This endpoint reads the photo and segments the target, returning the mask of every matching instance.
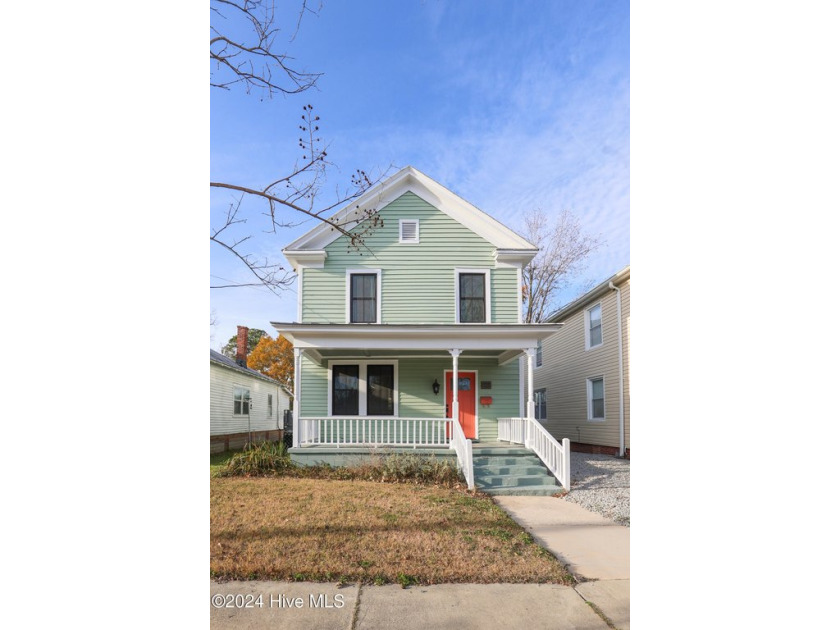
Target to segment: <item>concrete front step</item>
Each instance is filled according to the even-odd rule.
[[[485,466],[543,466],[542,461],[536,456],[532,454],[516,457],[505,456],[493,457],[483,456],[477,457],[473,456],[473,461],[474,467]]]
[[[475,475],[489,476],[510,475],[518,476],[521,475],[545,475],[547,471],[545,467],[541,465],[483,465],[481,466],[474,466]]]
[[[533,455],[532,451],[523,447],[506,447],[502,448],[498,447],[483,447],[473,445],[473,456],[499,456],[506,455],[510,456],[527,455]]]
[[[545,473],[541,475],[516,476],[512,475],[500,476],[486,476],[476,472],[475,479],[476,485],[482,489],[498,487],[520,487],[540,485],[544,485],[552,482],[553,477],[548,477]]]
[[[541,461],[531,450],[520,446],[497,447],[473,448],[473,458],[476,488],[491,495],[551,496],[563,490],[555,482],[554,478]]]
[[[555,485],[544,485],[542,486],[505,487],[480,488],[481,491],[487,494],[492,495],[519,496],[552,496],[563,491],[562,487]]]

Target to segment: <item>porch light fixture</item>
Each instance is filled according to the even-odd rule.
[[[440,389],[440,385],[437,380],[436,378],[432,386],[433,392],[435,395],[439,394]]]

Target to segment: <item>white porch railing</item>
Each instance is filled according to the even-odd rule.
[[[459,466],[470,490],[475,489],[472,449],[472,442],[465,437],[465,434],[459,422],[453,422],[452,426],[454,430],[451,441],[450,448],[455,449],[457,455]]]
[[[319,445],[340,447],[345,446],[365,446],[374,447],[383,446],[424,447],[448,447],[455,450],[460,468],[470,490],[475,489],[472,452],[472,442],[466,438],[460,423],[453,423],[452,418],[414,418],[350,417],[301,417],[299,421],[300,446]]]
[[[447,418],[412,418],[398,417],[390,418],[357,416],[355,417],[300,417],[299,422],[300,445],[353,446],[374,446],[449,447],[452,420]]]
[[[523,444],[537,455],[560,482],[565,490],[570,491],[570,439],[564,438],[560,444],[555,439],[545,428],[534,419],[517,417],[498,419],[498,440]]]

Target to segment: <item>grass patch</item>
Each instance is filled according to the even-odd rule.
[[[211,482],[211,577],[222,580],[253,579],[360,582],[367,584],[387,584],[492,583],[575,583],[554,557],[535,544],[529,535],[488,497],[465,495],[461,490],[440,486],[383,484],[378,482],[280,477],[212,477]]]
[[[229,461],[238,451],[226,451],[219,453],[210,453],[210,472],[211,476],[215,476],[222,468],[226,466]]]

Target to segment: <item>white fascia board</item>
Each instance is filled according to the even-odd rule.
[[[282,251],[297,273],[301,267],[316,268],[323,268],[327,256],[327,252],[323,250],[298,250],[284,249]]]
[[[501,352],[514,349],[535,348],[539,341],[548,337],[560,330],[561,324],[506,325],[482,324],[478,325],[406,326],[362,324],[344,325],[304,325],[273,323],[273,326],[296,347],[309,348],[400,350],[445,350],[456,348],[463,350],[496,350]]]
[[[378,211],[407,192],[411,192],[474,232],[498,248],[504,250],[528,250],[536,254],[537,248],[512,230],[411,166],[407,166],[385,181],[369,190],[333,215],[329,220],[334,224],[342,225],[343,229],[349,231],[364,217],[366,210]],[[286,247],[287,250],[323,249],[342,235],[333,225],[321,223]]]
[[[495,259],[497,268],[506,267],[512,267],[522,269],[533,259],[538,252],[537,249],[518,250],[504,249],[497,249]]]

